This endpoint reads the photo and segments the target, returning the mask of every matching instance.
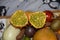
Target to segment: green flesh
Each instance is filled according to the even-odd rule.
[[[14,20],[12,20],[14,25],[25,25],[28,20],[27,19],[26,15],[22,12],[23,13],[18,13],[15,15],[13,15],[15,16],[11,18]]]
[[[37,26],[39,28],[43,27],[44,23],[45,25],[46,16],[42,14],[38,13],[34,14],[33,13],[30,17],[30,24],[31,22],[33,26]]]

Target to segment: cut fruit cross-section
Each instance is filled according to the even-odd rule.
[[[46,20],[46,16],[44,12],[38,12],[40,11],[33,13],[30,15],[29,21],[31,24],[31,26],[32,24],[34,28],[39,29],[37,28],[42,28],[44,25]]]
[[[16,27],[20,27],[21,28],[25,26],[28,22],[28,19],[24,11],[20,10],[17,10],[12,16],[10,20],[11,24],[12,24]]]

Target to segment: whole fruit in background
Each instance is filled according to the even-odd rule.
[[[32,27],[34,26],[27,26],[25,30],[25,35],[29,37],[31,37],[35,34],[36,30]]]
[[[30,40],[32,39],[26,36],[24,36],[22,40]]]
[[[19,34],[20,30],[20,29],[15,28],[11,25],[4,31],[3,36],[3,38],[1,39],[6,40],[16,40],[16,36]]]
[[[56,31],[60,30],[60,19],[54,19],[51,24],[50,27],[51,25],[51,30],[52,28],[55,32]]]
[[[39,12],[35,12],[30,15],[29,20],[30,24],[35,28],[37,29],[41,28],[45,25],[46,17],[45,13],[43,12],[37,11]]]
[[[49,28],[47,28],[49,27],[38,30],[35,34],[33,38],[33,40],[57,40],[57,38],[53,31]]]
[[[46,22],[48,22],[52,21],[53,13],[51,11],[47,10],[44,11],[46,15]]]
[[[16,27],[22,28],[23,27],[27,24],[28,24],[28,19],[24,11],[20,10],[18,10],[11,16],[10,20],[11,24],[12,24]]]

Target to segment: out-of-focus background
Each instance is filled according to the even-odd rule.
[[[12,15],[13,11],[14,13],[15,11],[20,9],[25,11],[29,10],[34,11],[38,11],[51,10],[57,10],[58,9],[59,11],[60,7],[60,5],[58,3],[54,2],[55,3],[51,2],[53,5],[54,6],[55,4],[55,6],[59,5],[59,7],[56,9],[51,8],[47,3],[51,0],[46,0],[46,3],[47,4],[43,4],[45,1],[43,3],[43,0],[0,0],[0,6],[5,6],[7,11],[6,14],[7,16]],[[57,1],[55,0],[54,0],[52,1]]]

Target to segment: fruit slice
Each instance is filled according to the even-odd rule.
[[[44,26],[46,20],[46,16],[44,12],[34,12],[36,13],[32,13],[30,16],[29,21],[31,24],[32,25],[34,26],[32,27],[38,28],[36,29],[41,28]]]
[[[27,16],[25,15],[24,11],[20,10],[17,10],[12,16],[10,20],[10,21],[13,25],[17,27],[21,27],[21,28],[25,26],[28,22]]]

